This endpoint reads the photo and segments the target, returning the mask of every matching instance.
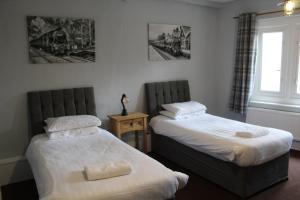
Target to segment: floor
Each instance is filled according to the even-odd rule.
[[[158,160],[171,169],[184,172],[190,175],[189,182],[185,188],[177,192],[176,196],[176,200],[198,200],[200,196],[202,200],[239,200],[240,198],[210,182],[198,176],[187,171],[163,158],[158,156],[154,154],[149,155]],[[300,199],[300,152],[293,151],[291,153],[289,175],[289,180],[278,184],[273,187],[266,190],[250,198],[249,200],[296,200]],[[37,200],[38,196],[36,189],[34,180],[30,180],[22,182],[1,187],[2,193],[2,199],[5,200],[21,200],[19,199]]]

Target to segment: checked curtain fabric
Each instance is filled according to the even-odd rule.
[[[238,18],[238,29],[237,36],[236,53],[235,64],[234,77],[230,102],[229,109],[237,113],[246,114],[250,93],[252,89],[253,85],[254,71],[255,67],[256,55],[256,44],[255,40],[256,32],[256,13],[247,13],[245,14],[241,14]]]

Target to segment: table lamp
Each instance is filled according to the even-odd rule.
[[[124,116],[128,115],[125,105],[126,104],[129,102],[129,98],[125,95],[127,94],[123,94],[121,99],[122,107],[123,107],[121,115]]]

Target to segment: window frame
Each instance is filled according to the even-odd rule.
[[[258,105],[260,102],[261,106],[260,107],[271,103],[275,110],[277,104],[279,108],[283,106],[300,107],[300,93],[297,93],[298,72],[300,69],[300,21],[300,15],[297,16],[287,17],[281,17],[265,19],[258,19],[257,28],[257,60],[255,68],[254,87],[250,99],[250,105]],[[267,33],[270,32],[283,32],[282,45],[281,75],[280,78],[280,92],[270,91],[265,91],[260,89],[261,85],[262,59],[262,37],[263,33]],[[300,76],[299,81],[300,83]]]
[[[257,74],[256,73],[255,85],[254,89],[256,93],[260,96],[283,96],[282,91],[283,91],[282,84],[280,84],[280,87],[278,92],[276,91],[271,91],[263,90],[261,89],[262,71],[262,45],[263,34],[266,33],[274,33],[281,32],[282,34],[282,38],[281,67],[280,79],[280,83],[282,83],[283,73],[282,74],[283,70],[284,58],[283,60],[284,54],[284,42],[285,30],[281,27],[274,27],[270,28],[261,28],[258,32],[258,36],[257,43],[258,41],[257,52],[257,59],[256,70],[255,70]]]
[[[300,75],[299,73],[300,69],[300,23],[299,23],[293,28],[297,29],[293,32],[295,33],[294,37],[294,41],[296,41],[296,45],[293,47],[295,48],[293,52],[294,52],[293,58],[294,58],[292,62],[293,62],[293,67],[292,71],[294,72],[292,78],[292,80],[294,84],[291,85],[291,91],[292,89],[291,97],[300,100],[300,93],[297,93],[297,91],[298,83],[300,86]],[[299,77],[297,76],[299,75]],[[299,79],[299,82],[298,81]]]

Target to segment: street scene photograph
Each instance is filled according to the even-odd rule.
[[[59,63],[74,63],[95,62],[95,21],[91,19],[69,18],[53,17],[27,16],[27,25],[29,48],[29,58],[30,62],[36,64]]]
[[[149,36],[148,42],[149,56],[150,61],[173,60],[186,60],[191,58],[191,27],[182,25],[155,24],[149,24],[148,30],[149,30],[148,36]]]

